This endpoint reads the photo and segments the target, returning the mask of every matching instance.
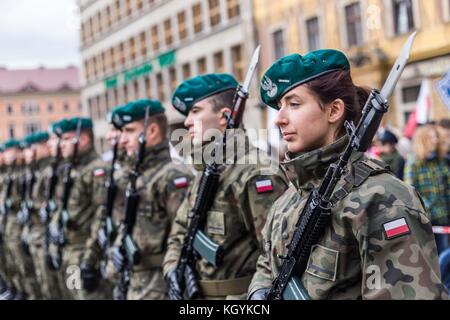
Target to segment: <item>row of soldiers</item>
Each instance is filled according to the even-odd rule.
[[[108,163],[101,160],[95,150],[92,120],[84,118],[63,119],[52,124],[48,132],[39,132],[26,137],[22,141],[10,140],[4,143],[1,150],[2,179],[1,188],[2,218],[1,271],[2,299],[167,299],[168,287],[166,283],[177,264],[187,228],[189,213],[194,205],[203,164],[188,165],[171,157],[168,136],[168,125],[164,107],[158,100],[143,99],[114,108],[108,116],[109,127],[105,138],[111,143],[113,159]],[[221,171],[220,187],[208,216],[204,232],[210,240],[221,245],[224,250],[221,266],[214,266],[205,259],[198,259],[197,273],[202,296],[206,298],[245,297],[259,253],[260,234],[269,207],[287,187],[287,181],[280,172],[263,172],[260,163],[225,166]],[[176,102],[188,95],[193,98],[188,106],[174,103],[175,107],[187,117],[185,123],[197,150],[204,150],[210,142],[206,132],[210,129],[226,130],[227,122],[224,112],[230,111],[238,83],[230,74],[211,74],[193,78],[181,84],[173,97]],[[124,272],[130,259],[127,250],[128,239],[138,248],[139,261],[134,261],[129,273]],[[202,121],[204,132],[195,132],[194,121]],[[249,142],[243,130],[238,130],[232,135],[239,135]],[[130,234],[130,218],[134,214],[135,220]],[[135,195],[139,197],[138,201],[130,205]],[[266,188],[256,187],[262,180]]]
[[[184,123],[192,144],[192,158],[223,145],[212,133],[219,131],[229,140],[245,141],[244,152],[216,154],[212,161],[202,157],[191,165],[172,158],[169,146],[167,117],[160,101],[147,99],[131,102],[113,109],[108,117],[109,127],[106,139],[111,142],[113,158],[109,164],[101,161],[93,147],[94,137],[91,120],[86,118],[65,119],[52,124],[48,133],[39,133],[26,138],[25,144],[12,140],[5,142],[0,156],[2,166],[1,185],[2,225],[1,264],[2,298],[87,299],[256,299],[279,298],[286,285],[274,293],[270,286],[292,279],[301,296],[316,299],[446,299],[447,294],[441,282],[436,250],[428,214],[424,209],[420,197],[413,189],[394,177],[384,165],[355,152],[346,164],[345,174],[332,198],[331,217],[317,241],[306,254],[301,268],[297,263],[286,270],[285,264],[290,262],[293,235],[302,225],[300,218],[308,198],[317,195],[319,184],[349,143],[350,127],[344,128],[344,122],[357,122],[369,94],[352,83],[349,62],[343,53],[333,50],[318,50],[303,56],[296,54],[281,58],[265,73],[261,82],[261,100],[278,111],[277,122],[289,149],[280,169],[266,166],[270,162],[266,153],[257,152],[256,161],[240,161],[257,151],[239,124],[240,118],[234,111],[243,109],[247,93],[229,74],[207,74],[188,79],[177,87],[172,98],[172,106],[186,117]],[[287,270],[290,277],[277,278]]]

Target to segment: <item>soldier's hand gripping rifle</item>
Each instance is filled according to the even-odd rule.
[[[113,149],[113,156],[112,160],[111,167],[108,178],[105,183],[106,188],[107,192],[106,202],[104,206],[105,208],[105,219],[102,223],[102,225],[98,232],[98,243],[103,253],[103,257],[101,263],[100,269],[103,277],[107,277],[106,276],[107,253],[117,234],[116,228],[112,219],[114,201],[116,197],[117,190],[117,186],[115,182],[114,175],[118,151],[118,143],[119,137],[114,137],[112,141]]]
[[[65,229],[71,227],[71,223],[68,210],[68,203],[73,185],[74,182],[71,176],[72,169],[74,165],[77,160],[80,136],[81,132],[81,119],[79,119],[77,123],[77,127],[75,136],[72,142],[73,144],[73,150],[70,162],[64,167],[63,182],[64,186],[63,191],[61,206],[61,213],[58,218],[57,229],[52,232],[52,237],[53,241],[57,248],[56,256],[52,256],[53,265],[55,269],[59,269],[61,267],[62,263],[63,248],[67,241],[65,233]]]
[[[345,125],[350,137],[348,144],[338,160],[329,167],[320,186],[312,191],[295,226],[292,238],[288,246],[288,254],[279,257],[284,260],[279,273],[274,280],[267,296],[267,300],[305,300],[310,298],[300,279],[307,267],[307,263],[313,246],[318,243],[331,219],[332,196],[337,183],[345,172],[348,161],[354,151],[364,152],[369,148],[379,126],[383,116],[388,110],[388,100],[407,62],[415,35],[414,32],[408,39],[394,65],[381,91],[372,90],[368,99],[362,111],[362,115],[356,128],[353,123],[346,122]]]
[[[214,161],[207,164],[202,174],[193,209],[189,216],[192,217],[185,237],[176,269],[169,276],[169,298],[173,300],[182,300],[185,291],[188,299],[194,299],[200,295],[201,291],[196,276],[194,272],[197,255],[201,256],[214,266],[220,265],[223,255],[223,247],[213,242],[203,231],[206,221],[207,212],[209,211],[213,203],[218,189],[220,173],[219,170],[220,165]],[[222,137],[222,141],[218,141],[222,150],[226,149],[227,130],[239,128],[241,123],[246,101],[248,97],[249,87],[259,59],[260,46],[258,46],[253,54],[247,74],[243,85],[238,87],[235,94],[231,114],[224,115],[227,119],[227,127]]]
[[[126,300],[131,275],[133,266],[139,264],[141,258],[138,246],[133,239],[132,235],[136,221],[138,206],[140,199],[140,195],[136,184],[141,172],[140,168],[144,159],[146,146],[147,142],[146,137],[148,127],[150,106],[147,106],[146,110],[143,130],[139,136],[138,140],[139,144],[135,165],[131,171],[129,177],[129,183],[125,193],[124,227],[125,227],[124,234],[121,240],[119,251],[124,258],[121,266],[119,282],[114,290],[114,298],[117,300]]]
[[[8,218],[8,216],[12,206],[12,201],[11,197],[14,183],[13,175],[12,174],[8,174],[7,176],[5,200],[2,204],[0,213],[2,217],[2,222],[0,225],[0,242],[3,242],[3,239],[5,235]],[[15,163],[13,163],[11,172],[12,171],[14,171]]]
[[[50,241],[51,237],[50,230],[50,222],[53,215],[56,212],[57,208],[55,196],[56,184],[57,186],[59,178],[58,175],[58,168],[60,163],[61,157],[61,153],[60,144],[61,138],[58,136],[56,148],[56,157],[52,161],[51,166],[51,170],[47,186],[47,191],[45,204],[40,209],[39,213],[41,221],[45,227],[45,233],[43,247],[44,245],[44,253],[48,268],[49,266],[52,270],[54,268],[53,264],[49,250]]]

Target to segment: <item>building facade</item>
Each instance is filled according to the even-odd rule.
[[[65,117],[70,117],[80,115],[81,111],[79,77],[79,69],[74,67],[70,67],[58,69],[49,69],[41,67],[37,69],[8,70],[10,69],[0,68],[0,112],[2,116],[0,118],[0,141],[4,141],[11,138],[15,138],[19,139],[30,133],[41,130],[46,130],[50,123]]]
[[[166,107],[169,123],[173,129],[182,125],[183,118],[173,108],[170,102],[172,93],[178,84],[185,79],[200,74],[215,72],[226,72],[235,75],[239,81],[243,81],[250,57],[255,46],[254,40],[252,0],[100,0],[96,1],[80,0],[81,21],[82,89],[81,94],[84,111],[94,119],[97,135],[101,137],[106,130],[105,115],[114,107],[139,98],[155,98],[161,100]],[[253,127],[260,127],[263,122],[261,110],[254,99],[247,106],[245,117]],[[251,95],[256,98],[257,81],[255,79]],[[100,149],[107,149],[102,138],[98,141]]]
[[[384,119],[386,123],[401,129],[405,124],[410,113],[415,110],[417,99],[422,81],[428,79],[432,82],[431,109],[431,120],[437,120],[444,117],[450,117],[449,111],[437,93],[436,84],[450,69],[450,0],[280,0],[276,1],[264,0],[254,0],[255,27],[257,31],[258,39],[262,46],[261,71],[266,70],[275,59],[290,53],[304,54],[311,50],[323,48],[333,48],[345,52],[351,61],[353,79],[356,84],[380,89],[386,78],[408,35],[417,29],[417,35],[409,61],[390,101],[390,110]],[[273,114],[269,113],[269,121],[273,120]]]

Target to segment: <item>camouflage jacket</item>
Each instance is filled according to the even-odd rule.
[[[220,167],[219,187],[211,209],[207,214],[207,218],[204,233],[213,241],[224,248],[223,261],[217,268],[204,259],[197,259],[196,270],[201,280],[218,280],[233,279],[250,276],[255,272],[256,260],[259,254],[260,235],[270,208],[273,203],[287,188],[287,182],[283,173],[278,170],[278,166],[273,167],[267,165],[270,161],[265,153],[250,144],[245,132],[240,129],[228,137],[233,140],[235,135],[245,142],[245,149],[237,148],[245,151],[240,155],[225,154],[225,164]],[[198,172],[185,200],[178,211],[168,242],[168,251],[164,259],[164,273],[167,273],[176,267],[189,223],[188,217],[194,205],[204,165],[196,165],[195,168]],[[259,183],[263,183],[268,188],[258,188]]]
[[[41,206],[45,203],[46,199],[46,193],[44,192],[46,189],[46,184],[48,181],[48,177],[46,174],[49,170],[51,158],[48,158],[38,161],[34,171],[35,179],[32,192],[32,199],[28,199],[31,210],[31,227],[26,226],[24,232],[28,233],[29,241],[35,245],[41,245],[45,231],[45,227],[41,220],[39,216],[39,210]],[[27,175],[28,173],[28,183],[30,182],[31,176],[31,169],[29,169]]]
[[[99,244],[99,240],[98,236],[100,229],[104,227],[106,215],[107,190],[105,186],[105,191],[103,201],[96,211],[90,236],[86,243],[86,249],[83,255],[83,261],[92,266],[98,267],[103,255],[102,249]],[[122,156],[117,158],[114,173],[114,179],[116,187],[116,193],[113,205],[112,218],[115,227],[118,228],[124,216],[124,204],[126,187],[129,180],[129,167],[121,151]],[[111,164],[107,164],[109,166],[107,175],[110,175]]]
[[[67,239],[67,243],[66,248],[75,245],[80,246],[85,246],[87,240],[90,234],[95,211],[100,204],[101,206],[104,195],[105,164],[98,156],[94,149],[92,148],[79,155],[78,159],[71,172],[73,183],[68,203],[69,225],[65,228],[65,232]],[[61,207],[52,218],[51,224],[58,224],[61,213]],[[60,180],[61,188],[64,188],[63,181]]]
[[[348,195],[333,206],[331,221],[319,243],[312,248],[306,271],[301,278],[302,282],[312,299],[437,299],[446,298],[446,291],[441,283],[436,247],[431,227],[429,214],[425,211],[420,198],[414,189],[387,172],[369,176],[359,187],[353,186]],[[318,186],[328,166],[337,159],[338,154],[342,152],[348,139],[344,137],[329,146],[300,155],[283,163],[291,181],[290,187],[273,206],[263,231],[264,243],[264,252],[258,259],[256,272],[249,289],[249,295],[258,289],[271,287],[272,280],[277,276],[283,261],[278,257],[287,253],[286,245],[290,242],[293,227],[298,220],[301,211],[312,189]],[[354,174],[353,169],[356,163],[364,159],[360,152],[351,156],[348,167],[350,173]],[[394,224],[403,225],[401,229],[392,228]],[[343,186],[342,178],[335,191]]]
[[[142,173],[138,179],[136,186],[141,197],[139,202],[137,215],[132,237],[140,249],[141,258],[141,262],[133,268],[135,272],[144,271],[157,270],[155,277],[151,282],[155,287],[160,286],[159,290],[165,291],[165,285],[160,267],[161,261],[156,266],[151,257],[165,253],[167,239],[171,226],[177,210],[185,197],[186,193],[187,187],[192,179],[192,174],[188,167],[182,163],[172,160],[169,153],[168,141],[163,142],[151,148],[148,148],[142,165],[140,169]],[[114,244],[116,246],[120,246],[124,235],[123,225],[119,230],[119,234]],[[177,184],[178,179],[184,180],[187,184]],[[124,217],[124,213],[122,211],[122,221]]]
[[[17,222],[17,214],[20,208],[20,204],[23,187],[24,172],[25,168],[24,166],[18,166],[14,167],[10,167],[8,171],[8,176],[5,182],[6,184],[3,190],[3,196],[2,194],[3,203],[9,202],[10,208],[7,217],[2,217],[4,219],[6,218],[6,235],[7,241],[20,241],[20,237],[22,228]],[[12,180],[11,191],[9,199],[7,199],[7,185],[10,179]]]

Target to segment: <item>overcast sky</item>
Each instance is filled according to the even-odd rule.
[[[80,66],[79,43],[79,16],[76,0],[0,0],[0,66],[11,68],[33,68],[42,65],[48,67],[63,67],[70,64]]]

